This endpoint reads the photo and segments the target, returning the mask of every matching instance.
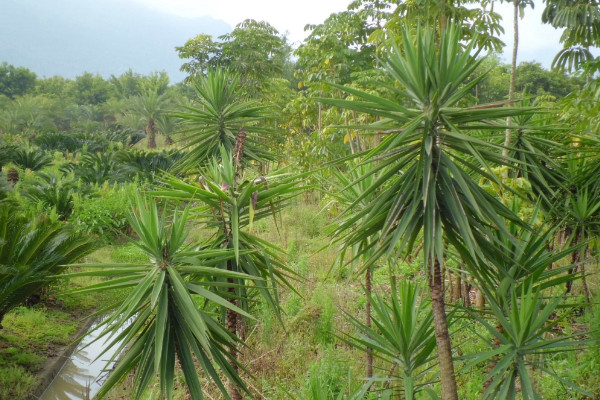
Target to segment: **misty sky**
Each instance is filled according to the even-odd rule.
[[[196,17],[206,15],[223,20],[232,26],[248,18],[267,21],[282,33],[288,32],[288,37],[292,43],[297,43],[303,40],[307,35],[303,28],[307,24],[317,24],[322,22],[332,13],[345,10],[350,0],[233,0],[224,1],[206,0],[129,0],[149,6],[162,11],[185,17]],[[542,3],[536,9],[526,9],[524,18],[519,21],[520,30],[519,61],[539,61],[548,69],[554,56],[561,47],[559,42],[560,32],[549,26],[541,23]],[[505,32],[502,38],[506,45],[504,61],[509,62],[512,46],[513,38],[512,21],[512,3],[497,3],[494,9],[502,15]]]

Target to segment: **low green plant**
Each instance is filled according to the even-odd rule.
[[[60,220],[65,220],[69,218],[73,211],[74,205],[74,201],[75,185],[67,180],[60,180],[52,173],[40,173],[37,175],[39,180],[33,182],[29,182],[22,190],[23,196],[34,202],[39,203],[45,208],[54,209]]]
[[[372,352],[374,358],[383,361],[388,369],[387,376],[383,381],[402,381],[403,387],[403,398],[407,400],[413,400],[422,392],[427,393],[430,397],[435,398],[435,394],[427,387],[432,383],[431,363],[435,356],[435,349],[436,345],[433,324],[433,313],[428,308],[428,302],[424,301],[417,286],[408,281],[403,281],[397,287],[392,287],[390,300],[386,300],[380,295],[370,296],[372,307],[372,327],[368,326],[362,321],[351,315],[346,316],[357,330],[357,336],[350,335],[343,340],[363,351]],[[401,396],[396,391],[395,396]]]
[[[12,202],[0,202],[0,327],[5,314],[15,307],[22,304],[31,296],[57,279],[57,275],[65,270],[65,264],[76,262],[94,249],[95,245],[86,237],[76,233],[73,229],[60,223],[51,221],[45,216],[29,216],[24,214],[18,205]]]
[[[192,399],[203,399],[203,391],[196,369],[197,363],[226,396],[226,391],[222,381],[222,374],[246,392],[246,387],[233,366],[238,364],[228,350],[239,341],[209,312],[216,307],[234,310],[241,315],[250,317],[246,312],[223,298],[214,289],[214,285],[226,285],[227,279],[255,279],[244,274],[218,267],[235,256],[232,250],[206,249],[186,243],[189,222],[188,211],[159,212],[156,202],[137,197],[134,201],[134,211],[128,215],[129,222],[140,241],[134,242],[147,256],[147,261],[124,264],[76,265],[84,272],[74,273],[70,277],[87,276],[105,276],[113,279],[93,285],[77,292],[100,292],[128,288],[128,295],[104,311],[111,311],[111,316],[98,326],[100,333],[97,340],[109,340],[107,348],[117,347],[113,361],[123,349],[127,350],[97,395],[100,398],[132,372],[136,371],[132,390],[136,399],[140,399],[155,376],[159,376],[161,397],[171,399],[173,395],[176,362],[181,369]],[[128,326],[121,331],[125,321],[130,321]]]
[[[105,185],[92,196],[76,196],[73,216],[73,220],[78,230],[87,234],[97,235],[105,242],[109,243],[113,241],[118,237],[128,233],[129,229],[129,225],[127,219],[127,207],[133,195],[134,189],[133,185],[126,185],[122,186],[116,185]]]
[[[51,164],[52,164],[53,160],[52,156],[38,149],[30,148],[31,149],[19,148],[13,152],[12,157],[12,162],[21,168],[25,169],[29,169],[33,171],[37,171]]]
[[[3,368],[2,372],[0,375],[0,399],[23,399],[27,397],[33,387],[34,388],[37,382],[37,378],[31,373],[27,371],[22,367],[18,366]]]

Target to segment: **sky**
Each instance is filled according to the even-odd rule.
[[[240,22],[249,18],[266,21],[272,25],[281,33],[287,33],[289,39],[292,44],[300,42],[309,34],[303,30],[306,24],[318,24],[322,22],[332,13],[344,11],[351,0],[205,0],[129,0],[166,12],[185,17],[210,16],[224,21],[233,27]],[[518,61],[537,61],[549,69],[552,59],[561,47],[559,42],[561,33],[548,25],[541,24],[542,3],[538,2],[538,6],[534,9],[527,8],[523,19],[519,20],[519,32],[520,40],[519,44]],[[500,38],[507,44],[503,58],[505,62],[509,63],[512,50],[512,3],[500,3],[495,5],[495,10],[502,15],[505,34]]]

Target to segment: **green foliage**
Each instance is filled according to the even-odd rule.
[[[33,182],[28,182],[26,186],[22,189],[23,196],[36,203],[40,203],[44,208],[53,209],[58,215],[60,220],[65,220],[69,218],[73,211],[74,205],[74,196],[76,189],[71,181],[60,180],[52,173],[39,173],[37,176],[41,179]]]
[[[203,399],[202,388],[196,372],[196,362],[200,365],[208,377],[216,383],[222,392],[226,393],[217,369],[244,390],[245,386],[228,360],[232,358],[227,349],[235,344],[237,339],[206,311],[208,303],[234,310],[245,316],[249,315],[213,291],[211,281],[216,278],[253,279],[249,276],[217,267],[234,255],[228,250],[201,249],[186,243],[188,218],[188,211],[160,212],[154,200],[147,201],[138,196],[135,202],[135,211],[128,216],[129,222],[140,240],[136,244],[149,258],[145,263],[122,264],[78,265],[87,271],[69,276],[104,276],[117,278],[80,290],[84,292],[99,292],[116,289],[129,288],[129,293],[126,298],[109,308],[114,312],[98,327],[101,331],[98,340],[109,337],[108,348],[117,347],[114,358],[124,349],[128,349],[97,395],[102,399],[109,390],[134,370],[136,375],[133,390],[136,399],[140,399],[154,376],[159,375],[161,396],[171,400],[173,394],[176,361],[182,370],[189,392],[193,399]],[[124,323],[129,320],[130,324],[119,333]]]
[[[77,104],[86,105],[94,105],[106,102],[113,93],[114,88],[99,75],[94,75],[88,72],[76,77],[67,90],[68,94],[73,97],[73,98]]]
[[[187,41],[184,46],[176,47],[179,57],[188,61],[182,65],[181,70],[189,73],[188,80],[194,80],[203,76],[212,70],[220,68],[226,69],[240,76],[240,85],[237,89],[252,97],[260,93],[264,88],[265,82],[272,78],[281,76],[291,50],[284,37],[280,36],[278,31],[267,22],[248,19],[235,26],[232,32],[219,37],[219,41],[213,41],[209,35],[199,35]]]
[[[105,153],[86,153],[82,154],[78,161],[66,164],[60,167],[62,173],[67,173],[72,172],[75,180],[79,180],[86,185],[101,185],[106,182],[110,183],[119,182],[122,178],[118,172],[118,164],[115,158],[115,153],[111,152]]]
[[[186,141],[189,152],[182,161],[184,167],[188,168],[197,166],[213,158],[220,156],[221,145],[229,152],[233,152],[237,135],[242,130],[248,133],[243,150],[243,159],[259,161],[272,158],[260,146],[261,139],[269,131],[259,124],[269,119],[268,108],[255,101],[244,100],[239,87],[239,76],[230,73],[222,69],[210,70],[207,75],[200,77],[193,81],[197,96],[197,104],[192,107],[183,107],[188,111],[174,114],[177,117],[183,119],[184,124],[180,140]]]
[[[542,21],[551,25],[555,28],[564,28],[561,38],[564,47],[555,57],[552,64],[554,68],[570,71],[577,70],[587,65],[590,73],[598,71],[598,58],[591,53],[589,47],[600,47],[600,12],[596,1],[580,0],[573,1],[559,0],[548,0],[542,15]]]
[[[314,334],[316,342],[324,345],[331,344],[334,339],[334,319],[337,311],[335,306],[332,301],[331,294],[327,292],[322,288],[318,288],[315,292],[312,301],[315,305],[321,306],[319,318],[316,322],[315,332]]]
[[[14,98],[32,92],[34,88],[36,79],[36,74],[25,67],[16,67],[5,62],[0,65],[0,95],[4,95],[10,98]]]
[[[282,283],[291,288],[288,278],[294,274],[282,261],[282,251],[275,245],[253,234],[253,225],[263,219],[276,218],[276,213],[285,206],[290,199],[298,195],[303,188],[298,185],[303,176],[282,173],[254,178],[242,175],[230,153],[225,148],[220,147],[221,160],[213,159],[202,172],[202,179],[198,182],[188,183],[174,177],[166,177],[165,182],[169,187],[155,192],[157,196],[189,202],[201,202],[195,210],[205,217],[204,223],[218,231],[209,244],[214,248],[231,248],[235,254],[235,261],[228,267],[235,271],[241,272],[254,277],[256,288],[249,288],[241,281],[236,289],[236,296],[243,300],[241,307],[247,308],[249,299],[256,290],[274,310],[278,311],[277,284]]]
[[[133,195],[134,185],[118,186],[114,186],[106,186],[101,189],[97,196],[75,196],[75,203],[73,220],[78,231],[87,234],[99,236],[104,242],[111,242],[117,237],[121,236],[129,232],[130,227],[126,217],[127,213],[127,209],[125,205],[128,205]]]
[[[401,380],[403,384],[403,398],[410,400],[418,398],[418,393],[431,391],[427,388],[431,383],[432,375],[430,371],[436,345],[433,324],[433,313],[424,309],[428,304],[422,298],[417,287],[408,281],[404,281],[396,288],[392,288],[391,298],[388,302],[381,296],[370,296],[373,310],[372,319],[373,327],[368,327],[365,323],[350,315],[346,316],[358,331],[358,335],[348,337],[346,341],[362,350],[372,352],[375,358],[383,360],[391,369],[386,380]]]
[[[130,150],[128,151],[120,151],[114,156],[119,165],[119,174],[130,179],[134,178],[139,181],[153,182],[162,172],[170,172],[174,167],[187,153],[177,150],[164,150],[160,152],[146,152],[138,150]]]
[[[0,324],[5,314],[13,308],[23,303],[29,297],[56,280],[56,276],[66,269],[65,264],[77,261],[93,250],[94,246],[88,239],[59,223],[50,221],[44,216],[34,217],[23,215],[19,207],[10,202],[1,202],[0,208]]]
[[[37,382],[36,378],[32,373],[28,372],[22,367],[18,366],[15,367],[3,368],[2,373],[0,376],[0,398],[10,399],[11,398],[25,398],[30,392]]]
[[[23,148],[18,148],[13,152],[11,161],[18,166],[24,169],[29,169],[33,171],[37,171],[43,168],[52,164],[53,162],[52,156],[38,149],[30,148],[29,149]]]

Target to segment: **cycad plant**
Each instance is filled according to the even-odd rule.
[[[105,182],[115,182],[121,180],[122,176],[118,174],[118,163],[113,152],[105,153],[86,153],[81,156],[77,163],[67,163],[59,168],[63,174],[73,173],[74,178],[80,180],[83,184],[90,185],[101,185]]]
[[[444,259],[444,237],[451,243],[461,243],[474,254],[480,252],[480,246],[494,229],[505,230],[503,218],[518,220],[512,211],[477,184],[481,176],[497,181],[491,173],[491,165],[504,163],[499,146],[486,141],[489,134],[504,128],[502,118],[528,113],[532,109],[507,107],[502,104],[466,107],[470,91],[485,75],[469,80],[482,61],[473,50],[476,42],[471,41],[463,47],[459,28],[448,26],[438,39],[432,29],[421,29],[413,36],[407,29],[402,32],[401,49],[395,47],[382,63],[387,80],[380,82],[391,94],[385,97],[346,87],[333,85],[359,99],[355,101],[321,99],[326,103],[377,116],[381,119],[363,128],[381,132],[385,138],[378,146],[362,155],[365,161],[376,162],[370,174],[378,173],[377,179],[356,202],[373,195],[370,205],[354,212],[352,205],[346,211],[353,216],[340,226],[339,233],[354,229],[345,242],[350,246],[363,242],[366,238],[381,235],[370,245],[374,250],[370,263],[384,255],[391,256],[398,248],[409,251],[418,237],[423,241],[424,269],[427,273],[431,296],[443,399],[458,399],[442,286],[441,266]]]
[[[230,249],[214,249],[187,243],[189,228],[189,210],[168,212],[166,208],[160,211],[156,201],[138,196],[128,220],[140,241],[133,242],[149,257],[146,263],[103,265],[84,264],[76,265],[85,270],[69,276],[105,276],[113,279],[85,288],[80,292],[95,292],[127,288],[129,294],[121,301],[101,311],[112,314],[97,327],[101,330],[98,340],[110,339],[107,348],[117,347],[114,359],[124,350],[124,354],[98,394],[99,399],[131,372],[136,371],[133,392],[136,399],[143,398],[145,391],[155,377],[159,376],[161,398],[173,399],[176,363],[182,369],[191,399],[203,399],[202,388],[196,369],[197,364],[227,397],[227,393],[221,379],[223,375],[243,390],[248,391],[232,365],[237,365],[227,350],[238,341],[215,316],[215,307],[221,307],[249,317],[247,313],[221,296],[217,287],[227,286],[228,279],[252,280],[256,278],[219,266],[235,256]]]
[[[5,314],[13,308],[24,303],[28,298],[56,280],[58,274],[64,271],[66,264],[77,262],[95,248],[92,242],[70,228],[58,222],[53,222],[46,216],[33,217],[25,214],[17,205],[9,201],[2,201],[0,205],[0,330],[2,320]]]
[[[33,182],[28,182],[27,186],[22,189],[23,196],[34,202],[40,203],[45,208],[54,209],[58,215],[60,220],[67,220],[72,213],[74,206],[73,196],[75,192],[75,185],[67,180],[60,180],[52,173],[37,173],[40,180]]]
[[[180,160],[184,157],[186,153],[174,149],[170,150],[164,150],[160,152],[148,152],[135,150],[121,151],[116,153],[115,158],[119,165],[118,172],[125,179],[131,179],[135,177],[142,181],[146,181],[151,182],[160,175],[163,171],[167,172],[171,170],[176,164]]]
[[[156,148],[156,137],[157,129],[156,125],[159,118],[169,110],[170,106],[170,98],[165,94],[159,94],[155,91],[148,91],[148,92],[138,96],[133,97],[129,99],[129,105],[130,113],[141,122],[145,126],[144,130],[148,139],[148,148],[152,149]]]
[[[21,148],[15,150],[12,156],[12,162],[18,166],[24,169],[29,169],[33,171],[37,171],[53,163],[52,156],[39,149],[30,148],[30,149]]]

